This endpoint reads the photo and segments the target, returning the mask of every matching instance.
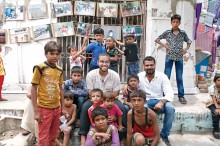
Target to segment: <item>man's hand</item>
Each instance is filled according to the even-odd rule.
[[[42,121],[41,115],[39,111],[35,111],[34,114],[34,119],[39,122],[43,122]]]
[[[166,44],[165,44],[164,46],[166,49],[167,52],[169,48]]]
[[[182,49],[181,52],[182,55],[185,55],[187,53],[186,49]]]
[[[165,104],[161,101],[157,103],[154,108],[156,111],[160,111],[163,107],[164,105]]]
[[[127,92],[128,86],[126,85],[124,85],[122,91],[122,92],[124,95],[128,95],[128,90]]]
[[[118,131],[121,132],[122,132],[122,131],[124,127],[121,125],[118,126]]]
[[[216,115],[220,115],[220,109],[216,109],[215,112]]]

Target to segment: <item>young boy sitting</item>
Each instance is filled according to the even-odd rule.
[[[156,146],[160,138],[159,131],[159,129],[157,121],[157,117],[155,113],[155,112],[148,108],[145,108],[144,106],[146,102],[146,93],[141,90],[136,90],[135,92],[131,93],[130,97],[132,105],[133,105],[133,109],[130,110],[127,115],[127,122],[128,120],[127,129],[127,146],[131,146],[131,144],[132,140],[135,146],[140,145],[140,146],[145,145]]]
[[[139,72],[139,64],[138,49],[139,51],[137,44],[133,42],[135,42],[136,41],[135,36],[134,34],[127,34],[125,37],[125,44],[120,42],[116,40],[115,40],[117,44],[121,45],[119,46],[124,46],[125,48],[125,50],[123,51],[119,49],[118,50],[120,54],[125,55],[128,69],[128,76],[132,75],[133,74],[138,74]]]
[[[74,123],[76,115],[76,110],[77,108],[75,104],[73,104],[74,96],[73,92],[69,91],[66,91],[64,94],[64,102],[62,114],[61,118],[60,118],[62,123],[61,124],[60,128],[61,130],[64,134],[63,145],[62,143],[58,141],[58,139],[56,140],[56,144],[60,146],[68,146],[69,142],[69,139],[72,132],[73,134],[73,131],[75,127],[74,128]]]
[[[211,98],[209,99],[207,103],[207,107],[211,110],[212,116],[213,135],[216,139],[220,139],[219,123],[220,119],[220,75],[215,75],[214,80],[213,80],[215,84],[209,87],[209,93]]]
[[[77,120],[76,127],[79,123],[80,115],[83,103],[85,102],[87,97],[88,97],[88,91],[87,86],[85,82],[82,78],[83,74],[83,70],[82,68],[78,66],[74,66],[71,70],[71,75],[72,79],[66,80],[64,84],[64,91],[69,91],[69,90],[73,92],[74,94],[74,103],[76,103],[77,107]]]
[[[93,126],[94,128],[95,125],[91,115],[93,110],[98,107],[103,103],[103,94],[102,90],[98,89],[93,89],[91,92],[90,98],[93,104],[88,110],[88,115],[90,120],[91,126]]]
[[[119,134],[119,138],[121,142],[121,146],[125,145],[124,144],[124,138],[126,135],[126,130],[122,125],[122,117],[123,113],[122,112],[119,108],[115,103],[115,98],[113,93],[111,92],[105,92],[103,96],[104,98],[104,103],[100,106],[106,109],[108,113],[108,124],[112,124],[113,125],[117,128],[118,128]]]
[[[119,146],[119,140],[118,131],[116,127],[112,125],[108,125],[108,115],[107,111],[103,108],[101,107],[97,107],[97,108],[93,110],[91,115],[92,117],[93,122],[94,120],[95,127],[91,127],[89,133],[88,133],[86,141],[84,146]]]
[[[130,101],[130,94],[138,89],[139,79],[140,78],[136,75],[130,75],[127,80],[127,94],[123,94],[124,100],[124,105],[127,111],[129,111],[132,107],[133,109],[133,107]]]

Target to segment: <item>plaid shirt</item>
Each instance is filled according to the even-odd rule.
[[[84,80],[81,79],[77,85],[76,86],[73,84],[73,80],[71,79],[67,80],[64,82],[64,91],[65,91],[69,90],[73,92],[74,94],[75,95],[79,97],[87,97],[88,95],[88,89],[86,84]]]
[[[166,56],[166,58],[176,61],[180,61],[183,60],[183,54],[182,56],[181,51],[183,48],[183,43],[184,41],[188,43],[189,44],[193,43],[192,42],[188,37],[186,33],[185,32],[185,31],[179,29],[179,32],[176,36],[173,32],[173,30],[168,30],[166,31],[157,38],[156,40],[166,39],[166,42],[169,49],[168,50]]]

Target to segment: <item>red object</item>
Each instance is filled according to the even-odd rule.
[[[0,99],[2,99],[2,88],[4,80],[4,75],[1,75],[0,78]]]

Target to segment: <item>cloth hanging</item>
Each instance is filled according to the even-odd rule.
[[[194,40],[196,40],[197,36],[197,32],[196,34],[199,23],[200,15],[201,13],[202,3],[197,3],[196,6],[196,20],[195,29],[194,36]]]

